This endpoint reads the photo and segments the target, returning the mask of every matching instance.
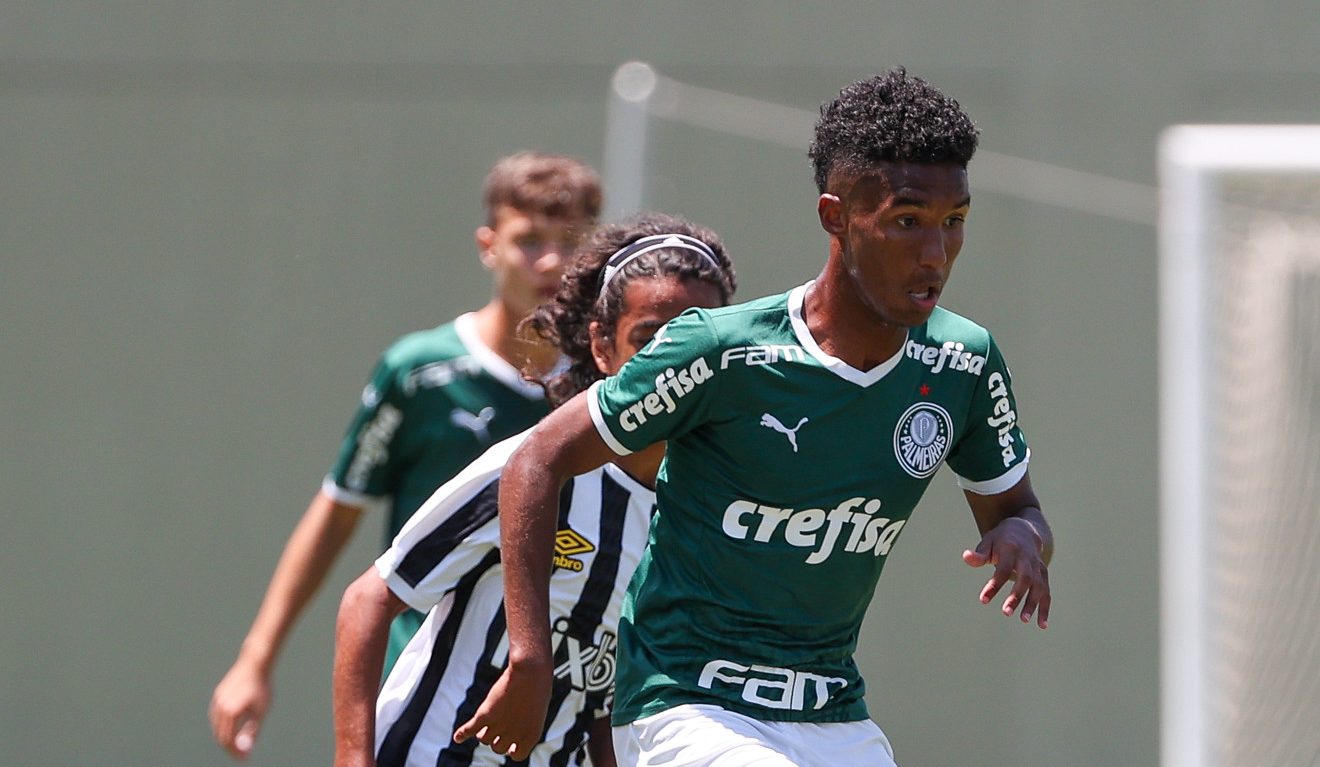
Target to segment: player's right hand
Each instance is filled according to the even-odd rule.
[[[459,727],[454,734],[454,741],[460,743],[474,736],[498,754],[505,754],[517,761],[525,761],[542,737],[551,690],[551,675],[548,670],[536,671],[528,669],[517,670],[512,664],[507,666],[471,719]]]
[[[1011,617],[1019,608],[1022,623],[1030,623],[1034,614],[1040,629],[1047,629],[1051,603],[1051,592],[1041,536],[1030,522],[1019,517],[1009,517],[984,535],[977,547],[963,551],[963,561],[971,567],[993,566],[995,570],[979,594],[979,601],[988,605],[1007,584],[1013,583],[1011,591],[1004,601],[1002,613]]]
[[[230,669],[216,687],[210,704],[209,713],[214,740],[236,760],[245,760],[252,750],[271,702],[272,695],[268,678],[259,671],[239,662]]]

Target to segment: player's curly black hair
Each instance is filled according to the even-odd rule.
[[[920,78],[908,74],[904,68],[897,67],[884,74],[856,82],[843,89],[833,101],[822,104],[813,142],[808,153],[814,164],[816,186],[824,194],[831,173],[837,170],[855,173],[869,171],[882,162],[908,162],[926,164],[955,163],[965,168],[977,148],[978,131],[959,103]]]
[[[569,361],[566,370],[541,382],[551,406],[558,406],[603,377],[592,356],[589,328],[592,322],[599,322],[606,339],[611,339],[622,311],[625,287],[635,280],[662,276],[704,281],[718,288],[722,300],[726,305],[736,289],[735,271],[719,236],[709,229],[678,217],[660,213],[642,213],[619,223],[599,226],[580,247],[564,275],[554,299],[540,306],[520,326],[558,347]],[[668,247],[646,253],[630,261],[601,289],[602,273],[611,256],[640,238],[661,234],[683,234],[697,239],[708,245],[715,259],[715,265],[691,249]]]

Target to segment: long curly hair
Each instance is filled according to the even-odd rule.
[[[841,90],[837,98],[821,106],[813,142],[808,153],[814,165],[815,181],[819,191],[824,194],[831,172],[865,173],[883,162],[907,162],[923,164],[954,163],[966,168],[977,147],[979,132],[958,102],[918,77],[909,75],[899,66],[885,74],[859,81]]]
[[[736,288],[735,271],[719,236],[709,229],[676,216],[651,212],[636,215],[619,223],[599,226],[579,248],[561,281],[555,297],[535,310],[520,326],[559,348],[568,360],[567,368],[540,382],[552,407],[557,407],[604,376],[598,369],[592,353],[589,327],[597,321],[606,339],[611,341],[624,305],[624,291],[634,280],[661,277],[672,277],[709,283],[718,289],[723,303],[728,303]],[[715,264],[688,248],[666,247],[647,252],[627,262],[602,290],[602,276],[610,257],[643,237],[665,234],[678,234],[696,238],[710,247]]]

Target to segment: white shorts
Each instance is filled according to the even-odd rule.
[[[896,767],[889,742],[880,728],[870,720],[840,723],[815,723],[762,721],[711,705],[682,705],[612,729],[616,757],[621,767],[838,767]]]

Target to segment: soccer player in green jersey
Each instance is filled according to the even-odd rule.
[[[504,472],[500,491],[509,641],[509,666],[472,719],[456,732],[523,759],[539,738],[552,666],[546,599],[559,486],[569,477],[663,439],[669,447],[657,481],[657,516],[623,608],[612,722],[621,765],[894,765],[890,744],[866,712],[863,683],[853,658],[860,625],[885,562],[932,475],[946,462],[962,486],[981,537],[963,561],[994,569],[979,596],[985,604],[1006,590],[1002,611],[1045,628],[1051,604],[1047,568],[1054,544],[1026,470],[1029,457],[1006,364],[986,329],[936,305],[962,245],[970,198],[966,169],[977,145],[977,131],[956,100],[898,69],[854,84],[823,106],[810,152],[819,191],[818,216],[829,242],[827,262],[815,280],[785,293],[721,309],[688,311],[669,324],[617,373],[555,411],[524,441]]]
[[[214,690],[209,713],[215,740],[235,758],[247,757],[270,707],[272,670],[290,630],[354,531],[365,508],[387,504],[386,545],[414,511],[433,491],[494,443],[528,428],[548,412],[541,387],[522,379],[520,369],[549,371],[560,357],[557,348],[517,332],[518,324],[544,301],[553,297],[568,256],[599,214],[601,191],[598,173],[574,158],[526,151],[501,159],[488,174],[483,190],[487,221],[474,232],[481,263],[493,276],[493,297],[485,306],[438,327],[404,336],[384,352],[365,390],[334,465],[287,542],[257,614],[235,662]],[[422,614],[410,611],[397,619],[391,631],[390,663],[421,623]]]

